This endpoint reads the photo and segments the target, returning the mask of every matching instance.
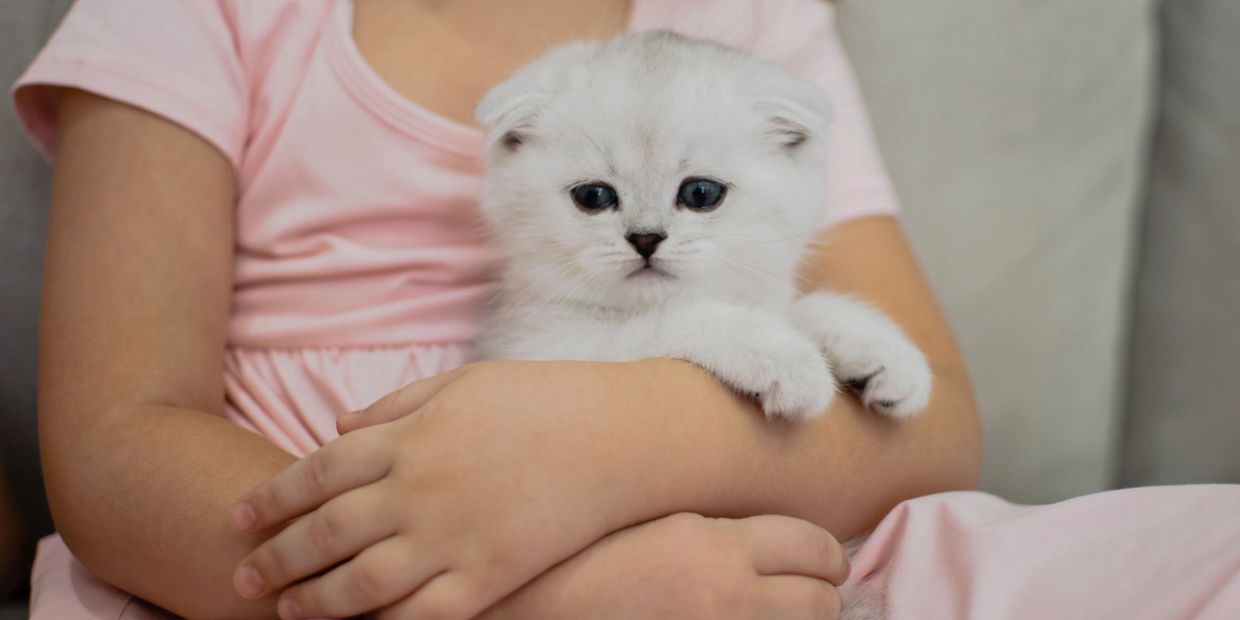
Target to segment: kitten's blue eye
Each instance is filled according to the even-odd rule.
[[[588,213],[597,213],[614,206],[618,204],[618,198],[614,189],[609,185],[602,183],[591,183],[577,186],[571,189],[570,193],[574,202],[579,208]]]
[[[722,183],[708,179],[687,179],[679,188],[677,198],[678,204],[699,211],[709,211],[715,209],[723,200],[726,195],[727,189]]]

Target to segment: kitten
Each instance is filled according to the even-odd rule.
[[[488,129],[482,204],[505,262],[499,292],[479,345],[482,359],[566,359],[616,361],[668,356],[694,362],[739,393],[756,396],[767,416],[802,420],[823,413],[835,393],[834,377],[857,391],[866,406],[893,417],[910,416],[926,406],[932,378],[924,357],[891,320],[859,300],[822,291],[797,296],[793,275],[823,212],[827,97],[817,87],[777,67],[722,46],[663,32],[621,36],[607,41],[574,43],[555,49],[491,90],[478,106],[477,120]]]
[[[912,416],[927,404],[932,376],[924,356],[889,318],[859,300],[822,291],[797,295],[794,275],[823,211],[827,98],[817,87],[772,65],[722,46],[666,33],[649,33],[563,46],[528,65],[483,97],[476,119],[488,129],[482,205],[506,264],[478,352],[483,359],[567,359],[617,361],[666,356],[694,362],[736,391],[759,398],[766,416],[803,420],[823,413],[835,393],[835,378],[856,391],[867,406],[892,417]],[[882,594],[860,580],[841,589],[847,620],[882,618]],[[846,544],[851,556],[861,539]]]

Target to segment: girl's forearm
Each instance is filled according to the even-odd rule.
[[[621,390],[610,393],[618,407],[608,411],[626,421],[615,436],[607,435],[596,454],[619,474],[619,488],[604,489],[603,504],[615,507],[620,520],[612,524],[614,530],[644,527],[631,524],[682,511],[731,517],[781,513],[815,522],[844,540],[866,532],[900,500],[934,492],[974,486],[980,461],[979,430],[967,380],[960,364],[940,361],[935,367],[936,383],[930,406],[914,419],[896,421],[865,411],[852,396],[840,395],[826,414],[808,422],[771,422],[764,419],[756,404],[734,395],[697,366],[673,360],[648,360],[635,363],[599,366]],[[540,577],[483,616],[488,620],[575,617],[563,610],[581,592],[563,588],[564,567],[576,568],[576,557]],[[606,543],[605,537],[581,555]]]
[[[891,420],[867,411],[852,396],[839,394],[826,414],[806,422],[766,421],[754,403],[736,396],[694,365],[672,360],[648,360],[634,365],[646,387],[640,400],[647,416],[639,412],[629,440],[642,456],[633,499],[659,515],[686,511],[733,517],[772,513],[798,517],[817,523],[843,540],[869,531],[898,501],[930,493],[974,487],[980,466],[980,434],[975,408],[963,369],[955,364],[940,364],[935,368],[936,384],[928,409],[909,420]]]
[[[248,601],[235,594],[230,580],[239,560],[260,542],[260,537],[237,535],[228,524],[228,508],[239,495],[296,460],[268,441],[218,416],[184,409],[151,405],[107,416],[108,423],[95,425],[91,440],[75,446],[45,445],[44,458],[49,494],[58,529],[76,556],[98,576],[122,589],[188,618],[227,618],[274,617],[274,600]]]

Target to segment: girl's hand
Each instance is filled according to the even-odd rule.
[[[849,562],[839,543],[824,530],[808,522],[783,516],[763,516],[737,520],[709,518],[682,512],[612,534],[538,578],[480,616],[478,620],[629,620],[635,618],[709,618],[719,620],[836,620],[840,610],[840,597],[835,588],[846,580]]]
[[[381,609],[380,618],[471,618],[544,571],[612,531],[654,516],[635,513],[635,497],[649,499],[654,492],[651,457],[631,448],[652,443],[647,437],[623,437],[634,432],[658,432],[643,411],[659,412],[657,390],[651,390],[648,375],[627,364],[571,362],[491,362],[472,365],[405,387],[370,407],[365,416],[393,421],[352,432],[316,451],[244,495],[233,508],[233,526],[246,533],[289,524],[244,560],[233,578],[238,592],[253,599],[283,589],[278,607],[281,618],[348,616]]]

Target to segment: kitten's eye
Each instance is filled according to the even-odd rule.
[[[611,186],[601,183],[592,183],[577,186],[571,189],[571,195],[574,202],[579,208],[588,213],[597,213],[614,206],[619,202],[615,191]]]
[[[717,207],[723,200],[726,195],[727,189],[722,183],[708,179],[688,179],[679,187],[677,199],[678,204],[699,211],[710,211]]]

